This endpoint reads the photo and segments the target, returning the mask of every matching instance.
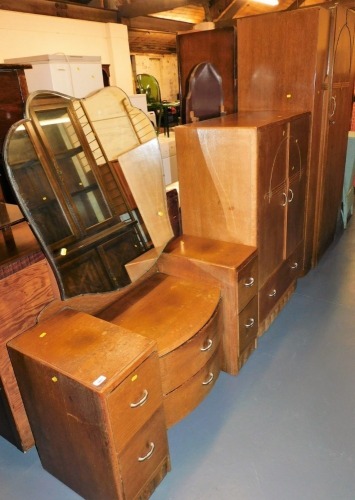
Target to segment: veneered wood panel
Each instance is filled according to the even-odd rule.
[[[225,110],[226,113],[233,113],[237,110],[236,105],[236,93],[237,87],[235,69],[236,35],[235,28],[225,28],[208,31],[193,31],[177,35],[177,48],[181,101],[182,101],[181,110],[182,123],[186,123],[185,116],[185,108],[186,98],[188,91],[188,79],[194,67],[201,62],[211,62],[215,67],[220,75],[221,75]]]
[[[59,294],[55,287],[50,269],[46,261],[43,259],[1,280],[0,285],[0,372],[4,392],[11,409],[13,422],[19,439],[17,446],[24,451],[34,446],[34,441],[17,383],[6,347],[6,343],[35,324],[41,310]]]

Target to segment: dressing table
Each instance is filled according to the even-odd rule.
[[[26,117],[11,128],[6,141],[5,156],[9,176],[21,208],[40,244],[56,280],[59,294],[48,294],[37,313],[37,323],[8,342],[8,351],[43,467],[85,498],[148,498],[170,468],[167,430],[193,410],[213,388],[222,367],[223,301],[220,283],[162,271],[158,264],[165,246],[174,237],[168,215],[159,144],[152,126],[144,114],[131,106],[127,96],[119,89],[109,87],[84,99],[75,99],[52,92],[36,92],[27,100]],[[130,198],[122,190],[117,171],[118,165],[127,182]]]

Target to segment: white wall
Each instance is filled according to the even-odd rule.
[[[129,95],[133,93],[133,84],[127,27],[120,24],[93,22],[22,13],[0,10],[0,61],[4,63],[4,59],[50,54],[63,53],[67,55],[94,56],[101,56],[102,64],[110,64],[110,83],[121,88]]]

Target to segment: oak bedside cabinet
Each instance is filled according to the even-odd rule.
[[[8,348],[31,425],[42,464],[45,469],[86,499],[102,500],[148,498],[170,468],[158,355],[153,341],[86,314],[69,309],[65,309],[11,341]]]

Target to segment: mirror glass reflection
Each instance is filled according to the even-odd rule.
[[[128,265],[144,257],[154,246],[149,230],[154,234],[154,220],[145,224],[138,209],[139,203],[132,202],[127,194],[131,186],[121,186],[125,179],[119,178],[116,165],[108,159],[99,137],[81,101],[58,93],[38,92],[30,96],[27,106],[27,118],[15,124],[10,130],[5,143],[5,157],[9,177],[21,207],[54,270],[63,299],[86,293],[102,293],[122,288],[141,275],[138,268],[130,275]],[[143,144],[137,137],[125,141],[123,136],[125,163],[129,157],[128,143],[134,144],[133,150]],[[159,245],[163,247],[172,236],[169,220]],[[125,111],[125,125],[128,131],[131,120]],[[114,137],[108,143],[111,149],[117,149]],[[156,140],[154,129],[152,134],[147,142]],[[107,124],[102,128],[107,136]],[[167,213],[166,206],[163,210],[158,213]],[[148,269],[142,266],[142,273]],[[137,135],[132,124],[131,129]]]

